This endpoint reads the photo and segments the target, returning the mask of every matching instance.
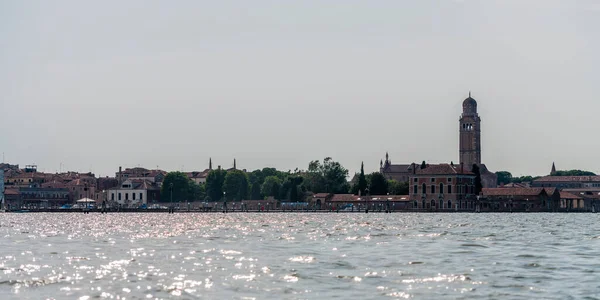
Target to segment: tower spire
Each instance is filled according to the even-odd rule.
[[[234,157],[234,160],[233,169],[236,170],[236,160]]]
[[[471,98],[471,91],[469,89],[469,98]]]
[[[553,176],[557,173],[556,172],[555,163],[553,162],[551,171],[550,175]]]
[[[212,170],[212,158],[209,158],[209,170]]]

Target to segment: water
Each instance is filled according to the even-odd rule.
[[[600,298],[600,214],[381,214],[289,213],[173,214],[6,214],[0,214],[0,299],[325,299],[596,299]]]

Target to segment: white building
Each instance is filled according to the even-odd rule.
[[[126,180],[119,187],[110,189],[107,192],[107,200],[109,204],[121,205],[124,207],[138,207],[145,204],[146,205],[153,202],[158,201],[160,190],[150,182],[145,180],[141,181],[131,180]]]

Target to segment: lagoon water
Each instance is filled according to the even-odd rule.
[[[73,213],[4,214],[0,215],[0,299],[334,299],[600,299],[600,214],[428,214],[292,213],[168,214],[164,213],[89,215]]]

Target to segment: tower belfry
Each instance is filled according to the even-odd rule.
[[[462,105],[463,109],[459,122],[459,132],[460,136],[459,141],[459,155],[460,163],[465,165],[470,170],[474,164],[481,164],[481,142],[480,138],[481,134],[480,129],[480,118],[477,112],[477,101],[471,97],[471,93],[469,90],[469,97],[464,100]]]

